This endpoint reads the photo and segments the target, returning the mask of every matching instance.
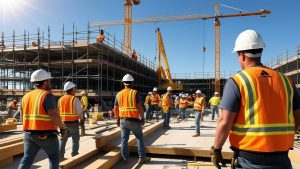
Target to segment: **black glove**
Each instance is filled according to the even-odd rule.
[[[63,127],[65,128],[60,128],[60,132],[58,133],[60,133],[60,137],[62,137],[62,138],[67,136],[67,127]]]
[[[140,124],[142,127],[145,123],[145,120],[144,119],[140,119]]]
[[[120,127],[120,118],[118,118],[116,124],[117,122],[117,126]]]
[[[222,156],[221,150],[223,149],[215,149],[212,145],[211,149],[212,153],[211,154],[211,160],[215,167],[219,169],[221,169],[220,162],[224,168],[226,165],[226,164]]]

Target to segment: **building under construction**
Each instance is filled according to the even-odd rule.
[[[291,50],[287,50],[286,52],[282,53],[275,57],[271,59],[269,63],[267,63],[270,67],[279,71],[283,73],[289,77],[292,78],[295,84],[298,89],[300,88],[300,46],[297,46],[297,47]]]
[[[154,62],[140,56],[135,60],[122,52],[122,48],[123,44],[119,42],[107,32],[104,32],[105,40],[97,44],[95,43],[100,30],[88,28],[86,31],[79,31],[73,26],[73,32],[65,32],[65,28],[63,27],[60,41],[52,40],[51,30],[49,26],[46,33],[39,30],[34,35],[26,31],[21,35],[17,35],[13,32],[11,36],[2,33],[0,47],[0,76],[1,100],[6,100],[10,98],[19,99],[34,86],[30,83],[30,76],[32,72],[40,68],[49,71],[54,78],[52,81],[52,91],[55,96],[61,96],[63,93],[63,86],[66,81],[72,81],[76,84],[79,91],[84,90],[88,91],[89,102],[93,104],[98,103],[102,100],[109,102],[113,101],[113,96],[123,87],[121,81],[122,77],[128,73],[132,74],[135,80],[133,88],[137,89],[140,93],[144,94],[153,88],[157,82],[157,76],[155,72],[156,67]]]

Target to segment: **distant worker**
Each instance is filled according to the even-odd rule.
[[[18,109],[17,105],[18,101],[16,100],[12,100],[14,101],[11,101],[8,107],[8,118],[12,118]]]
[[[146,120],[150,120],[151,118],[151,101],[150,97],[152,93],[153,92],[148,92],[148,95],[146,96],[144,104],[146,109]]]
[[[211,107],[212,113],[212,119],[213,121],[216,113],[219,119],[219,111],[220,97],[218,95],[220,94],[217,92],[215,92],[213,97],[209,100],[209,103]]]
[[[65,137],[67,128],[61,120],[57,110],[57,104],[54,95],[49,92],[51,89],[51,75],[43,69],[35,70],[31,75],[30,82],[34,83],[35,89],[27,94],[22,98],[21,107],[22,107],[21,112],[23,122],[24,138],[24,155],[19,165],[18,169],[27,169],[31,168],[31,166],[39,150],[42,149],[45,151],[48,156],[49,160],[49,169],[55,169],[59,168],[59,142],[57,136],[57,126],[60,130],[61,137]]]
[[[220,107],[222,111],[217,125],[214,143],[212,149],[212,161],[216,167],[220,168],[220,164],[225,165],[221,152],[222,147],[228,136],[234,154],[231,164],[233,164],[232,168],[240,169],[241,168],[262,168],[293,169],[288,155],[289,149],[293,148],[295,132],[298,130],[300,122],[300,96],[295,86],[291,80],[282,73],[262,65],[261,60],[262,52],[265,45],[260,34],[253,30],[246,30],[239,34],[236,40],[233,52],[237,52],[239,64],[243,70],[234,75],[226,82]]]
[[[76,97],[75,96],[76,90],[76,85],[69,81],[64,84],[64,89],[67,93],[67,94],[61,97],[58,102],[58,110],[60,114],[60,116],[67,128],[67,135],[64,137],[60,139],[60,159],[62,160],[64,159],[65,149],[66,144],[69,137],[72,137],[72,149],[71,156],[74,156],[78,154],[79,146],[80,135],[79,132],[79,119],[83,119],[81,104],[80,100]]]
[[[138,164],[142,164],[150,160],[150,158],[146,156],[144,148],[144,144],[142,128],[145,122],[144,119],[144,111],[141,98],[139,94],[136,90],[130,88],[134,80],[130,74],[127,74],[123,77],[122,81],[125,87],[124,89],[119,92],[116,96],[114,106],[115,115],[117,120],[117,124],[121,129],[121,155],[125,161],[129,160],[128,140],[131,132],[134,134],[137,140],[138,152],[139,157]]]
[[[137,60],[137,54],[135,50],[134,49],[132,53],[132,57],[136,62]]]
[[[172,89],[170,86],[167,88],[167,92],[162,96],[162,110],[164,118],[164,123],[163,128],[166,129],[170,129],[171,127],[169,126],[170,116],[170,111],[173,106],[174,102],[173,104],[172,92],[171,94],[172,90]]]
[[[203,97],[201,97],[201,92],[202,91],[198,90],[196,92],[196,97],[194,103],[194,108],[195,124],[196,133],[192,136],[195,137],[201,136],[200,135],[200,120],[202,116],[200,115],[203,114],[205,111],[205,101]]]
[[[81,131],[81,135],[84,136],[85,134],[85,115],[88,119],[89,117],[88,108],[87,110],[88,104],[87,93],[86,91],[82,91],[81,94],[82,95],[81,100],[81,106],[83,114],[83,118],[84,119],[80,120]]]
[[[186,109],[188,105],[189,102],[188,101],[186,98],[188,96],[185,94],[183,94],[181,99],[179,101],[179,115],[177,119],[177,120],[182,119],[183,121],[186,117]]]
[[[159,109],[158,105],[159,105],[161,99],[159,94],[157,93],[158,91],[157,87],[154,87],[152,93],[150,97],[151,101],[151,118],[152,120],[154,113],[156,116],[157,121],[159,121]]]
[[[96,40],[96,45],[100,45],[99,44],[104,42],[105,38],[104,31],[101,29],[99,34]]]

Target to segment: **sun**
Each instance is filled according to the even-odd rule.
[[[22,0],[0,0],[0,6],[3,10],[12,9],[16,7],[20,4]]]

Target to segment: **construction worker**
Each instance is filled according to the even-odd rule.
[[[151,105],[151,101],[150,97],[152,93],[153,92],[148,92],[148,95],[146,96],[144,104],[146,109],[146,120],[149,120],[151,116],[150,117],[151,113],[151,107],[150,109]]]
[[[82,95],[81,100],[81,106],[83,114],[83,118],[84,119],[80,120],[81,131],[81,135],[84,136],[85,134],[85,115],[88,119],[89,117],[89,115],[87,107],[88,107],[88,102],[87,95],[86,91],[82,91],[80,94]]]
[[[180,119],[184,120],[186,117],[186,109],[189,102],[188,101],[186,98],[188,96],[185,94],[183,94],[181,99],[179,99],[179,115],[177,119],[179,120]]]
[[[136,62],[137,60],[137,54],[135,50],[134,49],[132,53],[132,57]]]
[[[54,95],[49,92],[51,89],[51,75],[43,69],[40,69],[32,72],[30,81],[34,83],[35,89],[27,94],[22,98],[21,107],[21,113],[23,122],[24,138],[24,155],[19,165],[19,169],[29,169],[31,166],[39,150],[42,149],[45,151],[48,156],[49,160],[49,168],[54,169],[59,168],[59,142],[57,136],[57,127],[59,127],[61,136],[64,137],[66,134],[67,129],[61,119],[57,110],[57,104],[55,100]]]
[[[151,120],[153,117],[154,112],[156,115],[157,122],[159,119],[159,110],[158,106],[160,102],[161,99],[159,94],[157,93],[158,91],[157,87],[154,87],[152,93],[150,97],[151,101]]]
[[[220,164],[225,165],[222,157],[221,150],[229,134],[229,140],[234,153],[232,161],[232,168],[265,168],[288,169],[292,168],[290,160],[288,156],[288,151],[293,148],[295,132],[298,130],[300,122],[300,96],[293,82],[283,74],[275,70],[269,68],[262,65],[261,60],[262,52],[265,44],[260,34],[253,30],[247,30],[240,33],[236,40],[233,52],[237,52],[239,64],[243,70],[234,75],[226,82],[220,107],[221,113],[216,130],[215,139],[212,148],[212,161],[217,168],[220,168]]]
[[[194,111],[195,123],[196,132],[193,136],[193,137],[197,137],[200,136],[200,120],[202,116],[201,113],[202,115],[205,111],[205,101],[203,97],[201,97],[201,92],[202,91],[198,90],[194,93],[196,93],[196,98],[194,102],[194,109],[193,107]]]
[[[213,97],[209,100],[209,103],[211,107],[212,113],[212,119],[213,121],[216,113],[219,119],[219,109],[220,99],[218,95],[220,94],[217,92],[215,92]]]
[[[130,74],[126,74],[123,78],[122,81],[125,87],[124,89],[119,92],[116,96],[114,106],[115,115],[117,120],[117,124],[121,129],[121,155],[125,161],[129,160],[128,140],[130,135],[130,130],[134,134],[137,140],[139,159],[137,163],[142,164],[150,160],[150,158],[146,157],[144,146],[142,127],[145,123],[144,118],[144,112],[141,98],[139,94],[136,90],[130,88],[134,80]]]
[[[68,137],[72,137],[72,150],[71,155],[74,156],[78,154],[79,146],[80,135],[79,132],[79,119],[83,119],[81,104],[80,100],[76,97],[75,96],[76,90],[77,92],[76,86],[75,84],[69,81],[64,84],[64,89],[67,93],[67,94],[61,97],[58,102],[58,109],[62,120],[66,126],[67,128],[67,136],[60,139],[60,159],[62,160],[64,159],[65,149],[66,144],[68,139]]]
[[[162,111],[164,114],[164,123],[163,128],[166,129],[170,129],[169,123],[170,119],[170,111],[173,106],[173,99],[171,94],[172,90],[171,86],[167,87],[167,91],[162,97]]]
[[[98,36],[96,40],[96,45],[97,45],[104,42],[105,38],[104,33],[105,32],[101,29]]]
[[[19,102],[16,100],[12,100],[14,101],[11,101],[8,107],[8,116],[6,117],[11,118],[12,118],[17,110],[18,110],[17,103]]]

